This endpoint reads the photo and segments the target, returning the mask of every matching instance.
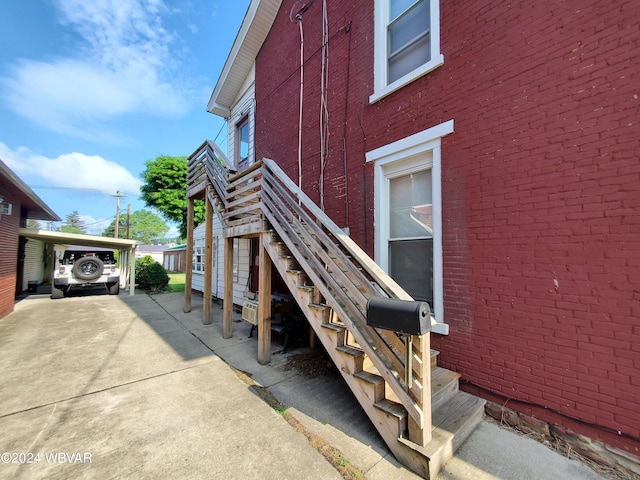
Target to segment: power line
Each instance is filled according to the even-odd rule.
[[[38,188],[40,189],[63,190],[75,191],[84,192],[99,193],[103,194],[112,195],[111,190],[101,189],[80,188],[76,187],[69,187],[49,186],[31,185],[30,188],[34,189]],[[142,194],[140,192],[136,193],[124,191],[119,192],[128,196],[138,197]]]

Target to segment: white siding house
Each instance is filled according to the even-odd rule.
[[[250,241],[246,239],[234,239],[234,250],[233,303],[241,306],[250,289]],[[223,269],[224,247],[219,218],[214,213],[213,220],[213,234],[212,297],[222,299],[224,291],[224,276]],[[194,229],[194,252],[191,264],[192,272],[192,289],[200,292],[204,291],[205,226],[204,222]]]
[[[32,239],[28,239],[25,246],[25,255],[24,270],[22,290],[27,290],[29,282],[37,282],[38,284],[42,283],[44,279],[45,251],[45,245],[43,241]]]

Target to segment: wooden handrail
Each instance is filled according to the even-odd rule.
[[[214,142],[205,141],[189,158],[187,179],[189,191],[198,192],[203,178],[207,178],[213,188],[208,189],[209,200],[216,205],[216,212],[224,226],[234,226],[262,215],[267,219],[299,263],[305,266],[306,273],[329,305],[342,321],[415,422],[422,426],[425,415],[424,408],[431,408],[422,401],[428,393],[423,390],[424,363],[428,363],[428,352],[422,352],[414,343],[415,368],[411,373],[416,380],[412,388],[407,390],[404,381],[405,360],[403,350],[404,342],[392,332],[379,331],[366,325],[366,300],[375,294],[405,300],[413,299],[384,271],[307,196],[280,168],[273,160],[265,158],[240,172],[236,171]]]
[[[326,250],[341,255],[340,251],[316,225],[311,216],[315,216],[318,223],[335,237],[347,237],[276,165],[270,160],[264,159],[265,166],[271,171],[263,173],[265,180],[262,184],[264,212],[284,242],[293,237],[288,246],[294,256],[300,252],[304,258],[299,258],[313,267],[311,272],[307,272],[314,283],[322,292],[326,300],[339,315],[343,322],[349,325],[349,330],[410,414],[417,423],[422,424],[422,407],[409,396],[398,378],[404,378],[404,362],[400,363],[376,330],[366,326],[366,298],[351,289],[351,296],[346,293],[350,291],[348,284],[349,280],[339,272],[327,271],[327,266],[339,268],[330,256],[322,253]],[[371,260],[358,246],[346,249],[354,256],[355,263],[361,265]],[[317,242],[302,232],[308,227],[319,241]],[[384,362],[383,358],[390,362],[398,371],[395,375]],[[378,267],[377,274],[379,278],[390,277]],[[349,272],[358,277],[358,268],[352,267]],[[286,207],[291,214],[284,217],[281,210]],[[275,182],[280,182],[283,187],[277,187]],[[386,285],[385,291],[394,290]],[[344,280],[342,284],[338,284],[338,279]],[[402,291],[406,299],[409,295]],[[297,228],[301,233],[295,234]],[[299,202],[291,196],[295,195]],[[334,298],[340,301],[335,303]],[[367,332],[366,338],[362,335]]]
[[[290,190],[295,191],[302,202],[327,229],[343,246],[354,258],[372,277],[380,286],[384,286],[385,292],[389,293],[390,297],[405,300],[414,300],[383,270],[347,235],[302,191],[295,184],[280,168],[273,160],[264,158],[263,161],[274,173],[282,183],[286,185]]]

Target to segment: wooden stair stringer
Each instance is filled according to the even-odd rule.
[[[362,370],[362,360],[354,362],[355,352],[346,353],[338,348],[342,346],[338,338],[340,332],[336,329],[324,328],[326,317],[320,305],[314,305],[309,291],[296,283],[295,276],[286,272],[291,270],[290,264],[281,249],[285,248],[266,241],[265,248],[275,267],[285,281],[297,303],[357,400],[398,461],[425,478],[429,473],[429,462],[422,452],[407,445],[400,440],[406,425],[406,412],[400,404],[387,400],[398,406],[404,412],[404,416],[397,414],[398,408],[383,408],[385,399],[379,400],[379,386],[370,383],[362,379],[362,374],[358,375]],[[364,356],[363,351],[359,354]]]

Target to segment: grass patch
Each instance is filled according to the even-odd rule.
[[[169,281],[168,288],[170,292],[184,292],[185,288],[185,279],[186,273],[169,273]]]

